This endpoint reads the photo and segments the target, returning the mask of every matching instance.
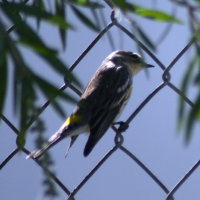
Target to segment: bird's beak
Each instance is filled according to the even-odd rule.
[[[150,64],[146,64],[145,67],[147,68],[149,68],[156,67]]]

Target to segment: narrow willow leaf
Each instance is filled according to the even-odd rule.
[[[200,91],[196,99],[195,100],[195,104],[193,108],[191,110],[188,115],[188,117],[186,125],[186,142],[189,142],[191,138],[192,133],[191,135],[193,128],[194,130],[194,125],[198,117],[200,110]]]
[[[20,91],[21,85],[21,75],[22,77],[21,70],[23,66],[24,68],[25,64],[23,58],[17,47],[16,47],[14,43],[13,42],[13,46],[9,46],[9,53],[14,66],[13,77],[14,75],[13,82],[13,106],[14,110],[16,113],[19,112],[19,107],[21,96],[21,89]]]
[[[134,12],[139,15],[145,17],[156,20],[156,21],[165,22],[171,22],[175,23],[182,24],[182,21],[179,19],[178,19],[171,15],[162,11],[157,10],[153,10],[140,7],[136,7],[136,8]]]
[[[7,87],[8,68],[7,63],[7,56],[6,39],[5,30],[3,30],[3,27],[0,27],[0,59],[0,113],[4,112],[3,111],[4,106],[6,97]]]
[[[55,99],[55,97],[59,97],[64,99],[64,100],[68,102],[77,103],[77,100],[74,98],[68,95],[62,91],[60,91],[52,84],[43,79],[36,75],[34,75],[35,83],[42,92],[46,98],[50,100],[52,105],[57,112],[61,117],[65,117],[66,115],[63,109],[60,105],[57,99]]]
[[[24,21],[23,21],[18,13],[14,12],[11,12],[5,5],[4,10],[7,16],[15,25],[15,30],[19,37],[19,40],[24,44],[25,44],[30,47],[34,50],[40,53],[50,55],[55,57],[56,51],[47,47],[38,35],[33,29],[33,28]]]
[[[156,51],[156,47],[155,46],[151,40],[147,35],[142,29],[139,25],[135,25],[137,26],[134,26],[139,35],[139,36],[145,43],[150,49],[151,47],[151,50]]]
[[[1,4],[2,9],[8,13],[22,13],[31,16],[40,18],[41,20],[45,20],[49,22],[50,23],[54,24],[64,29],[70,28],[70,24],[66,23],[65,19],[64,19],[59,15],[51,14],[50,12],[46,11],[40,7],[26,5],[23,3],[7,3],[9,2]]]
[[[12,20],[15,25],[16,28],[15,29],[18,34],[20,42],[28,46],[33,49],[35,53],[36,53],[40,56],[51,65],[48,65],[53,68],[56,71],[63,75],[67,75],[72,82],[73,80],[76,84],[80,84],[79,83],[77,80],[67,68],[67,66],[58,58],[57,53],[56,51],[46,46],[42,40],[38,35],[33,29],[32,27],[27,24],[20,18],[18,14],[14,13],[10,13],[6,10],[7,13],[9,18]]]
[[[59,106],[61,105],[56,101],[54,100],[50,102],[52,103],[51,104],[57,112],[62,118],[65,118],[66,117],[66,113],[62,107],[63,106]]]
[[[97,24],[95,24],[91,21],[89,17],[84,14],[82,13],[84,12],[79,11],[81,10],[76,7],[72,5],[71,6],[71,7],[74,13],[80,21],[90,28],[91,29],[97,32],[99,31],[99,28],[95,25]]]
[[[56,15],[60,15],[63,19],[66,19],[65,9],[65,5],[63,0],[57,0],[56,2],[55,0]],[[59,31],[61,40],[63,48],[64,50],[66,47],[66,38],[67,30],[62,28],[61,26],[59,29]]]
[[[37,0],[33,1],[32,7],[38,8],[39,9],[43,11],[46,11],[46,7],[43,1],[41,0]],[[39,30],[41,19],[38,15],[34,16],[36,17],[37,23],[37,27]]]
[[[25,133],[21,131],[20,133],[19,131],[19,135],[18,133],[16,141],[17,146],[19,149],[23,149],[23,148],[25,145]]]
[[[39,75],[34,74],[33,76],[34,76],[35,83],[38,87],[43,93],[46,97],[51,100],[55,98],[55,96],[57,96],[73,103],[77,103],[77,99],[76,99],[62,91],[59,91],[58,88],[51,83],[45,80],[38,76]]]
[[[31,116],[34,112],[35,106],[35,99],[36,97],[34,88],[33,83],[32,74],[25,62],[23,57],[21,53],[18,48],[14,45],[13,44],[12,49],[9,45],[10,50],[9,52],[11,56],[14,68],[14,79],[13,83],[14,83],[13,87],[14,95],[14,99],[13,103],[16,110],[19,115],[19,126],[20,126],[19,130],[20,130],[18,135],[17,142],[18,148],[23,148],[25,144],[25,139],[26,127],[29,120]]]
[[[99,8],[103,8],[103,5],[99,3],[93,1],[85,0],[69,0],[66,2],[73,4],[77,4],[78,5],[87,7],[95,9]]]
[[[151,19],[162,22],[171,22],[181,24],[182,22],[182,21],[169,14],[164,12],[164,11],[149,9],[142,7],[138,5],[126,2],[122,0],[111,0],[112,3],[116,6],[123,10],[128,11],[126,12],[131,12],[137,15]]]
[[[67,80],[69,80],[71,82],[77,83],[75,84],[79,86],[81,85],[79,80],[73,75],[71,71],[70,72],[65,63],[64,62],[56,56],[55,57],[43,55],[39,55],[49,64],[49,66],[56,70],[60,70],[59,71],[62,75],[63,76],[66,78],[67,76]]]
[[[194,68],[199,61],[200,59],[198,56],[195,56],[191,61],[188,66],[183,79],[181,85],[181,91],[185,94],[187,94],[187,92],[191,79],[192,81],[192,76]],[[180,96],[179,105],[179,110],[178,115],[180,125],[182,121],[183,120],[185,112],[184,113],[185,109],[185,102],[183,98],[181,97]]]

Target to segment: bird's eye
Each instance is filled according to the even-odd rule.
[[[132,54],[131,57],[132,58],[136,60],[137,59],[139,59],[139,56],[136,54]]]
[[[113,61],[118,62],[121,63],[119,62],[124,62],[124,58],[120,57],[116,57],[112,59],[114,60]]]

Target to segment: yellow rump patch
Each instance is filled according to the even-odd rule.
[[[81,116],[76,115],[72,115],[68,118],[67,119],[64,124],[67,126],[73,123],[79,122],[81,120]]]

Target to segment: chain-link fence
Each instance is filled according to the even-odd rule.
[[[96,37],[82,53],[76,61],[71,65],[70,70],[73,71],[78,65],[81,60],[86,56],[89,51],[92,51],[93,47],[99,42],[104,35],[108,33],[108,31],[114,27],[120,29],[118,30],[124,33],[129,37],[136,42],[139,47],[148,54],[163,71],[162,76],[162,83],[155,88],[141,103],[131,114],[125,122],[128,124],[130,124],[142,109],[162,90],[167,87],[171,89],[177,96],[181,96],[187,104],[191,107],[193,107],[193,102],[178,88],[170,81],[170,76],[171,70],[179,59],[184,55],[187,50],[191,47],[194,41],[192,39],[172,61],[167,67],[141,42],[126,28],[118,21],[115,10],[112,7],[109,1],[105,1],[112,9],[111,13],[110,22]],[[119,127],[113,125],[112,130],[116,133],[115,140],[115,145],[96,165],[75,188],[71,190],[64,185],[66,184],[59,179],[59,178],[40,162],[40,160],[34,159],[34,160],[39,168],[40,166],[61,189],[66,195],[66,199],[75,199],[76,194],[79,193],[80,190],[88,181],[117,150],[123,152],[127,157],[138,165],[160,188],[166,195],[165,200],[174,199],[174,195],[190,176],[194,171],[198,169],[200,162],[200,160],[196,162],[186,174],[175,184],[174,188],[169,188],[137,157],[123,145],[124,136],[122,134]],[[5,168],[11,159],[12,160],[18,153],[18,148],[17,148],[7,156],[3,161],[0,166],[1,170]],[[6,125],[11,129],[13,133],[18,134],[19,130],[14,126],[12,122],[7,119],[7,117],[1,114],[1,118]],[[80,91],[72,85],[65,83],[59,90],[64,90],[67,88],[79,95],[81,95]],[[48,101],[43,105],[42,105],[37,117],[31,120],[30,123],[31,125],[37,118],[52,102]],[[23,152],[28,155],[30,151],[24,147]],[[3,173],[3,171],[0,172]]]

